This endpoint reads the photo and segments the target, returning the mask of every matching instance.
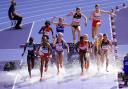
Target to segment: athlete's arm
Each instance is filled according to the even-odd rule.
[[[43,28],[42,26],[38,33],[41,34],[42,34],[42,30],[44,29],[44,25]]]
[[[24,52],[23,50],[22,56],[23,56],[26,50],[27,44],[27,42],[24,47]]]
[[[85,23],[86,26],[87,24],[87,18],[84,14],[80,14],[83,16]]]
[[[48,44],[49,54],[52,54],[52,48],[49,42]]]
[[[73,16],[74,14],[73,10],[72,12],[70,12],[66,15],[69,16]]]
[[[38,56],[39,55],[40,57],[39,50],[42,45],[42,43],[40,43],[38,47],[36,52]]]
[[[57,46],[56,45],[57,39],[58,38],[54,39],[53,43],[53,47]]]
[[[79,49],[78,46],[79,42],[76,43],[76,47],[75,47],[77,52],[79,53]]]
[[[101,13],[106,13],[111,15],[112,13],[113,12],[109,11],[100,10]]]
[[[52,28],[51,29],[52,35],[54,38],[54,33]]]
[[[63,26],[71,26],[71,24],[63,23]]]

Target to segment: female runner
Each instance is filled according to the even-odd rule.
[[[101,43],[101,49],[102,49],[102,63],[104,63],[104,61],[106,62],[106,71],[108,72],[108,64],[109,64],[108,53],[109,50],[112,51],[112,42],[108,38],[106,34],[103,34],[103,39]],[[105,60],[106,59],[106,60]]]
[[[51,53],[51,49],[52,51],[50,44],[48,40],[49,39],[47,35],[44,35],[42,38],[42,42],[39,47],[38,49],[38,53],[41,59],[40,63],[41,61],[40,72],[41,75],[40,80],[42,80],[43,68],[44,66],[45,68],[45,73],[47,71],[48,67],[48,63]]]
[[[92,20],[92,37],[94,40],[96,35],[97,35],[99,27],[101,24],[101,15],[104,13],[111,14],[109,15],[114,14],[110,11],[105,11],[100,9],[100,5],[98,4],[95,5],[95,9],[96,10],[92,11],[90,19]]]
[[[31,77],[31,71],[33,67],[34,69],[34,65],[35,53],[36,48],[34,43],[33,42],[33,38],[31,37],[29,38],[29,42],[25,44],[24,48],[24,52],[22,53],[22,57],[27,49],[27,63],[29,75],[30,79]]]
[[[60,66],[62,69],[64,55],[64,46],[66,46],[67,50],[67,52],[69,52],[69,48],[66,42],[63,38],[63,34],[60,32],[59,31],[57,38],[56,40],[55,38],[53,45],[55,48],[55,56],[57,69],[57,75],[58,75],[60,71],[59,70]]]
[[[85,65],[85,69],[87,66],[87,59],[86,55],[88,47],[88,42],[84,40],[83,36],[81,36],[80,39],[80,41],[78,41],[77,46],[77,52],[79,53],[81,66],[81,75],[85,74],[84,73],[84,67]],[[88,69],[86,69],[86,70],[87,70]]]
[[[73,43],[76,44],[76,32],[78,32],[78,39],[80,39],[81,34],[80,23],[81,17],[83,17],[85,21],[85,25],[87,25],[87,18],[81,11],[80,7],[77,7],[75,11],[74,12],[70,12],[67,16],[72,16],[73,17],[72,24],[72,31],[73,39]]]
[[[68,26],[72,26],[71,25],[64,23],[63,24],[64,18],[59,18],[55,16],[51,19],[51,23],[55,25],[56,25],[56,31],[57,33],[60,32],[64,34],[64,27]],[[58,19],[58,22],[54,22],[54,19]]]

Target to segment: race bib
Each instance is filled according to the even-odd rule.
[[[62,51],[63,49],[62,45],[56,45],[56,50],[58,51]]]
[[[48,53],[48,48],[42,48],[41,51],[41,53]]]
[[[102,46],[102,49],[106,49],[107,51],[108,47],[109,46]]]
[[[45,35],[49,35],[49,32],[45,32]]]
[[[27,46],[27,50],[32,51],[33,50],[33,46],[32,45],[28,45],[30,46]]]

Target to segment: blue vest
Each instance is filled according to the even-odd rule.
[[[125,74],[128,74],[128,57],[126,56],[125,55],[123,63],[124,69],[123,69]]]
[[[64,33],[64,26],[59,24],[56,26],[56,32],[59,32]]]

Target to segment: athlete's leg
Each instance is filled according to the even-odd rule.
[[[79,25],[77,29],[78,35],[78,39],[80,40],[81,33],[81,29]]]
[[[94,40],[98,32],[99,26],[101,25],[100,22],[93,22],[92,29],[92,37]]]
[[[101,59],[100,57],[101,61],[102,66],[103,66],[105,58],[105,53],[103,49],[101,52]]]
[[[108,67],[109,61],[108,56],[108,52],[106,52],[105,55],[106,59],[105,57],[106,61],[106,70],[108,73]]]
[[[84,67],[83,54],[84,53],[80,53],[80,57],[81,69],[81,75],[85,74],[84,73],[83,69]]]
[[[44,63],[44,59],[45,58],[41,57],[41,61],[39,62],[41,62],[40,67],[40,72],[41,76],[40,80],[42,80],[43,68]]]
[[[62,64],[64,56],[64,55],[63,51],[61,54],[60,52],[60,66],[62,69],[63,62]]]
[[[29,58],[29,54],[27,57],[27,63],[29,75],[30,79],[31,77],[31,68],[32,70],[31,59]]]
[[[96,34],[95,30],[96,32],[96,27],[92,27],[92,38],[95,39],[95,32]]]
[[[96,24],[95,33],[95,37],[98,33],[98,31],[100,24],[100,22],[97,22]]]
[[[84,58],[83,56],[84,60],[85,68],[87,70],[89,67],[89,61],[87,59],[87,53],[88,52],[84,53]]]
[[[45,59],[45,73],[47,71],[48,67],[48,63],[49,59]]]
[[[31,59],[32,69],[34,68],[35,59],[33,58]]]
[[[55,56],[57,69],[57,76],[59,73],[59,54],[56,52]]]
[[[76,44],[76,30],[73,26],[72,28],[72,32],[73,38],[73,43]]]

